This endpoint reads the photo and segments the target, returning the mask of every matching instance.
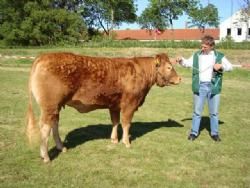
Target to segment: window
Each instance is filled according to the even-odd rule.
[[[248,28],[248,35],[250,35],[250,28]]]
[[[231,36],[231,28],[227,28],[227,36]]]
[[[243,29],[239,28],[237,30],[237,35],[242,35],[242,30]]]

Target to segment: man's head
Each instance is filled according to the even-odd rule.
[[[202,52],[206,54],[207,53],[208,53],[212,50],[214,49],[215,45],[214,39],[213,37],[209,35],[205,35],[201,40],[201,48]]]

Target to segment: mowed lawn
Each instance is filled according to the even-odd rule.
[[[205,106],[199,138],[193,142],[188,141],[187,137],[191,126],[192,106],[191,77],[191,70],[176,66],[177,71],[182,77],[181,85],[161,88],[154,86],[149,93],[142,107],[136,112],[132,124],[131,133],[132,146],[128,150],[121,142],[115,145],[110,142],[111,124],[108,110],[99,110],[84,114],[80,114],[74,109],[67,107],[61,111],[59,132],[68,149],[67,153],[59,153],[54,149],[55,144],[51,137],[49,142],[50,146],[50,155],[53,160],[50,164],[44,164],[39,157],[39,146],[29,147],[25,135],[25,116],[28,98],[27,93],[27,84],[31,60],[17,60],[0,58],[0,187],[6,188],[11,187],[56,187],[60,188],[77,187],[103,188],[136,187],[148,188],[155,187],[250,187],[250,71],[245,69],[236,69],[230,73],[225,73],[220,108],[220,134],[223,142],[217,143],[209,137],[209,120],[207,106]],[[168,52],[171,56],[180,55],[189,56],[195,50],[187,49],[74,49],[77,53],[100,56],[117,56],[152,55],[159,52]],[[245,61],[250,60],[250,51],[224,50],[224,52],[234,64],[238,64],[243,54]],[[55,51],[54,49],[33,50],[0,50],[0,54],[23,55],[36,55],[42,52]],[[58,51],[72,51],[74,50],[60,49]],[[122,132],[120,127],[119,134],[120,138]]]

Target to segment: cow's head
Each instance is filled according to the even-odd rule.
[[[156,84],[161,87],[170,85],[175,84],[179,84],[181,80],[181,79],[177,74],[168,57],[165,53],[161,53],[163,54],[157,54],[155,58],[156,68]]]

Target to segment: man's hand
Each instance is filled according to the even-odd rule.
[[[181,57],[177,57],[175,58],[169,58],[171,63],[174,65],[176,64],[180,64],[182,60],[182,58]]]
[[[222,64],[214,64],[213,69],[216,71],[222,70],[223,69]]]
[[[182,57],[176,57],[175,60],[176,63],[181,64],[182,60]]]

